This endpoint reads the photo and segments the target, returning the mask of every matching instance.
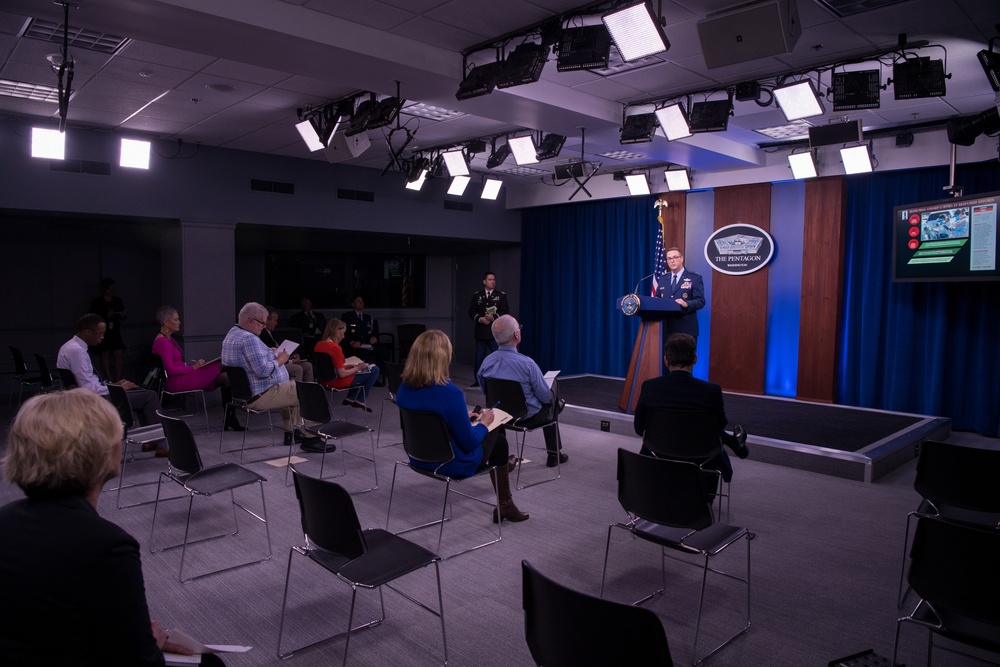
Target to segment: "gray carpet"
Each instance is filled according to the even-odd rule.
[[[912,462],[871,485],[757,462],[735,459],[731,523],[747,526],[757,534],[752,543],[752,630],[709,661],[710,666],[817,665],[870,648],[891,656],[896,614],[895,599],[906,513],[917,506]],[[528,522],[503,526],[503,541],[441,564],[450,665],[531,665],[523,634],[519,562],[524,558],[555,579],[592,594],[598,593],[609,523],[624,518],[616,499],[615,460],[617,447],[638,449],[638,438],[563,425],[563,439],[570,458],[559,480],[514,493],[518,507],[532,515]],[[265,490],[274,556],[270,561],[181,585],[177,580],[180,551],[147,553],[152,506],[116,510],[112,494],[102,496],[99,511],[139,538],[151,613],[168,627],[180,627],[206,642],[253,645],[252,652],[226,657],[229,666],[276,665],[278,618],[290,546],[303,542],[293,489],[284,485],[284,469],[253,462],[248,466],[268,477]],[[357,665],[440,663],[441,641],[437,619],[388,591],[386,623],[351,639],[350,660]],[[288,624],[291,642],[306,642],[344,627],[349,588],[296,554]],[[663,621],[675,662],[687,664],[693,634],[699,575],[695,568],[669,563],[666,594],[648,605]],[[609,572],[610,598],[624,601],[639,597],[660,578],[657,549],[614,531]],[[241,515],[238,536],[201,543],[190,552],[192,569],[216,567],[254,557],[263,547],[263,526]],[[400,469],[392,520],[414,520],[435,510],[444,486]],[[384,527],[394,461],[404,454],[399,446],[377,450],[378,490],[353,496],[363,526]],[[710,578],[705,625],[706,644],[738,622],[743,590],[729,581]],[[489,537],[489,509],[465,500],[454,504],[454,521],[445,528],[445,550]],[[345,645],[341,639],[281,663],[301,666],[339,664]],[[347,456],[347,474],[338,480],[349,490],[365,489],[374,482],[371,462]],[[158,519],[157,540],[179,539],[183,524],[182,502],[173,502]],[[905,627],[902,657],[908,665],[923,664],[926,633]],[[223,498],[196,504],[196,521],[212,524],[231,518]],[[432,569],[401,580],[403,589],[426,601],[433,601]],[[238,459],[236,454],[219,455],[219,432],[197,436],[206,465]],[[153,480],[166,461],[139,454],[130,471]],[[381,443],[399,441],[398,417],[388,402]],[[720,567],[742,572],[745,550],[741,544],[718,559]],[[270,437],[257,417],[248,441],[264,445]],[[967,659],[938,653],[936,666],[970,665]],[[367,437],[347,440],[349,452],[371,452]],[[524,467],[524,475],[533,479],[552,472],[535,462]],[[0,482],[0,504],[20,496],[20,491]],[[376,426],[385,389],[370,397]],[[488,479],[465,482],[467,488],[490,494]],[[237,497],[255,509],[261,500],[254,489]],[[131,500],[152,497],[155,486],[131,490]],[[432,547],[437,535],[428,530],[413,537]],[[283,449],[252,451],[247,457],[281,456]],[[310,454],[303,470],[316,474],[318,455]],[[238,447],[239,434],[226,433],[227,448]],[[367,611],[373,613],[373,594],[368,594]],[[540,446],[540,432],[528,438]],[[327,463],[339,463],[340,451]]]

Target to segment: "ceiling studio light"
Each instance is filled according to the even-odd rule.
[[[880,108],[880,69],[870,70],[836,72],[832,73],[833,111],[849,111]]]
[[[493,151],[487,159],[486,165],[488,169],[493,169],[503,164],[510,155],[511,151],[510,144],[505,143],[493,150]]]
[[[869,149],[867,145],[862,145],[858,146],[841,148],[840,152],[845,171],[845,174],[867,173],[873,170]]]
[[[793,178],[798,179],[812,178],[817,176],[817,171],[812,151],[798,153],[793,153],[788,156],[788,161],[792,172]]]
[[[469,176],[469,171],[468,164],[462,149],[446,151],[441,154],[450,176],[454,177],[463,176]]]
[[[609,62],[611,39],[606,27],[602,24],[597,25],[567,28],[562,30],[558,44],[557,71],[561,72],[588,69],[599,69],[607,67]]]
[[[499,194],[503,182],[501,180],[489,178],[485,182],[481,195],[481,199],[496,200]]]
[[[325,148],[325,143],[319,136],[315,126],[311,120],[303,120],[295,126],[311,153]]]
[[[705,101],[692,104],[688,124],[691,133],[714,132],[726,131],[733,106],[731,101],[727,100]]]
[[[376,129],[391,125],[396,118],[405,101],[395,97],[386,97],[376,103],[372,109],[365,126],[365,130]]]
[[[63,160],[65,156],[65,134],[57,130],[33,127],[32,130],[32,142],[31,153],[32,157]]]
[[[617,9],[602,16],[602,20],[624,61],[629,62],[669,50],[670,44],[663,32],[660,21],[655,17],[648,2],[642,1]]]
[[[566,136],[555,134],[548,134],[542,140],[536,151],[536,158],[539,161],[557,158],[560,153],[566,140]]]
[[[519,45],[506,59],[497,82],[496,86],[501,89],[538,82],[548,57],[549,48],[533,42],[526,42]]]
[[[779,107],[789,122],[796,120],[824,114],[824,109],[809,80],[804,80],[776,88],[772,90]]]
[[[655,113],[647,113],[643,114],[633,114],[626,117],[621,131],[620,144],[628,144],[650,142],[657,126],[657,118]]]
[[[992,51],[993,40],[990,41],[991,50],[982,50],[977,53],[977,57],[992,87],[995,92],[1000,92],[1000,53]]]
[[[665,137],[670,141],[691,136],[691,132],[685,111],[679,103],[675,103],[659,109],[655,113],[660,125],[663,129]]]
[[[504,63],[500,60],[473,67],[462,81],[456,94],[458,101],[489,94],[493,91],[501,74]]]
[[[522,136],[509,139],[507,143],[513,153],[515,160],[518,165],[538,163],[537,152],[531,136]]]
[[[631,196],[649,195],[650,191],[649,184],[645,174],[628,174],[624,177],[627,184]]]
[[[419,157],[415,157],[407,170],[407,182],[405,187],[408,189],[419,191],[427,179],[429,172],[430,162],[427,158]]]
[[[669,191],[685,191],[690,189],[690,180],[686,169],[671,169],[664,172],[665,181]]]
[[[463,195],[471,179],[467,174],[463,176],[454,176],[447,192],[448,195],[460,196]]]
[[[910,99],[932,97],[942,97],[946,95],[944,66],[942,60],[932,60],[928,57],[917,57],[894,62],[893,67],[893,74],[892,81],[895,99]]]
[[[367,130],[369,122],[375,112],[377,104],[372,94],[372,97],[361,101],[354,110],[351,116],[345,135],[349,137],[358,134]]]
[[[122,138],[121,142],[120,159],[120,166],[128,168],[149,169],[150,146],[150,142],[141,140],[135,140]]]

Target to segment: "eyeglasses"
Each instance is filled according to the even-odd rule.
[[[672,261],[681,259],[682,257],[681,255],[678,255],[674,256],[668,256],[666,257],[667,261]]]
[[[266,326],[266,323],[256,318],[251,318],[252,321],[262,326]]]

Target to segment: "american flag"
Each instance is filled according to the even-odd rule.
[[[668,272],[666,267],[663,240],[663,227],[658,220],[657,228],[657,235],[654,254],[654,265],[651,297],[652,296],[656,297],[658,288],[658,278]]]
[[[405,307],[411,305],[413,289],[412,280],[412,268],[410,264],[412,257],[404,257],[401,262],[402,281],[401,296],[401,306]]]

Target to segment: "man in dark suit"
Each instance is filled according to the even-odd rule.
[[[326,323],[326,318],[321,312],[313,310],[312,302],[309,297],[302,297],[301,302],[302,310],[292,315],[290,319],[290,326],[302,332],[302,341],[300,352],[305,358],[311,355],[315,344],[322,336]]]
[[[669,271],[658,279],[657,297],[673,299],[681,308],[681,312],[669,313],[663,321],[665,334],[686,333],[697,339],[699,332],[696,311],[705,306],[704,284],[701,276],[685,269],[683,252],[675,246],[667,249],[665,254]]]
[[[385,386],[385,373],[384,364],[378,344],[379,334],[378,322],[370,315],[364,312],[364,301],[362,295],[356,294],[352,301],[352,310],[344,312],[340,317],[346,326],[346,333],[340,344],[344,351],[345,357],[355,356],[368,363],[374,363],[379,367],[380,371],[376,386]]]
[[[486,271],[483,276],[484,289],[475,292],[468,310],[468,314],[475,324],[474,336],[476,348],[472,387],[479,387],[478,376],[479,370],[485,357],[498,349],[498,345],[494,339],[491,326],[494,321],[501,316],[509,313],[509,307],[505,293],[495,289],[496,277],[492,271]]]
[[[637,434],[641,436],[645,433],[648,409],[661,407],[682,410],[708,410],[717,416],[720,437],[724,445],[734,451],[739,458],[747,458],[749,451],[745,443],[747,435],[742,426],[735,426],[733,434],[726,433],[724,429],[728,422],[725,412],[721,385],[694,378],[691,372],[696,360],[696,343],[693,336],[676,332],[668,337],[663,348],[665,362],[670,372],[666,375],[650,379],[643,383],[634,416],[634,427]],[[726,482],[731,481],[733,470],[729,457],[724,448],[719,455],[704,466],[719,471]],[[650,453],[644,445],[642,453]]]

